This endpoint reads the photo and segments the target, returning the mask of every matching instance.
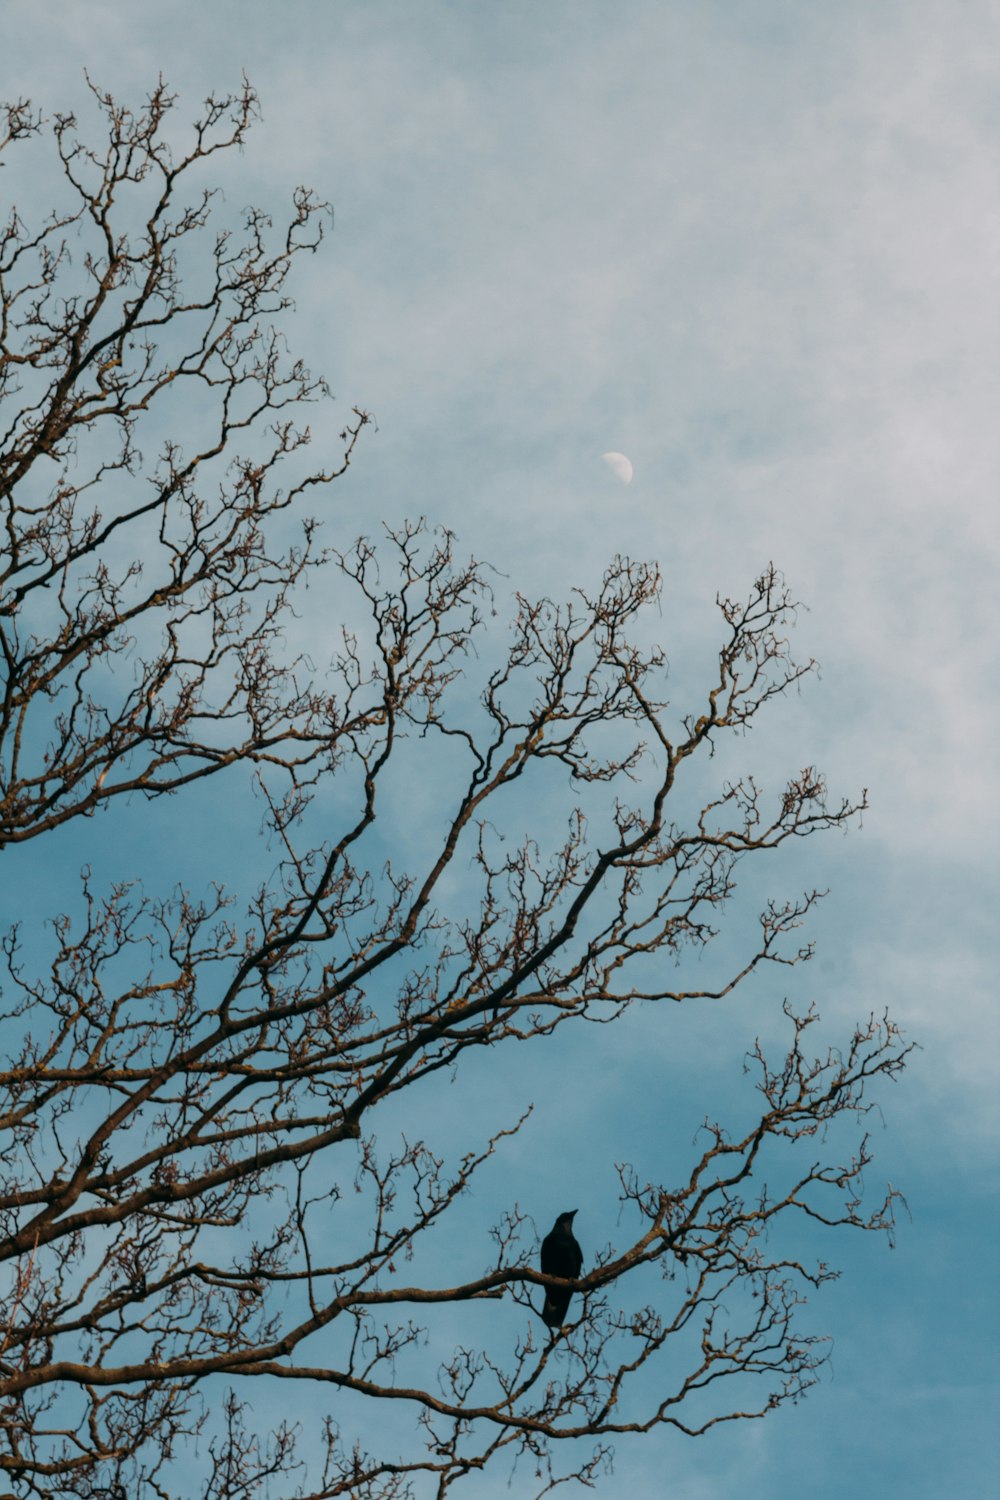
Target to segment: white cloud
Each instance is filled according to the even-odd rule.
[[[819,957],[834,955],[832,1005],[846,1014],[873,990],[887,998],[935,1060],[920,1072],[929,1110],[905,1109],[907,1139],[927,1152],[929,1178],[989,1126],[996,985],[990,955],[996,814],[997,475],[1000,470],[1000,181],[997,176],[1000,11],[988,0],[810,6],[567,3],[465,7],[434,3],[179,4],[163,9],[58,3],[4,17],[19,56],[19,86],[52,110],[77,101],[83,62],[100,82],[136,97],[163,71],[190,111],[210,87],[232,87],[244,65],[263,94],[265,121],[226,187],[229,209],[305,178],[336,203],[334,244],[295,287],[301,311],[293,341],[335,384],[334,431],[352,400],[373,408],[380,422],[327,511],[344,536],[420,511],[459,530],[463,546],[497,562],[515,586],[553,593],[597,576],[610,550],[660,556],[667,580],[663,627],[679,690],[707,654],[715,590],[742,592],[771,555],[813,611],[800,622],[803,645],[826,665],[824,680],[745,744],[765,768],[817,758],[839,788],[872,787],[873,813],[834,871],[846,901]],[[610,506],[599,454],[612,447],[630,454],[637,476]]]

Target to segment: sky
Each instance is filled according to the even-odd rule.
[[[0,91],[88,117],[83,74],[135,104],[162,72],[192,115],[208,91],[235,88],[244,69],[261,96],[263,117],[241,160],[227,163],[226,201],[280,203],[303,181],[335,206],[334,232],[323,253],[298,268],[290,342],[335,390],[334,425],[356,404],[377,417],[329,505],[338,540],[422,514],[497,568],[501,614],[514,590],[556,596],[598,579],[611,552],[658,559],[666,579],[660,631],[680,687],[702,680],[717,637],[715,594],[742,594],[772,557],[805,604],[796,640],[823,673],[739,748],[766,780],[818,761],[836,792],[868,786],[872,807],[850,838],[812,841],[779,874],[831,888],[810,932],[819,948],[802,990],[834,1025],[886,1005],[922,1050],[884,1103],[874,1172],[903,1188],[909,1204],[893,1252],[873,1239],[830,1246],[846,1274],[809,1309],[813,1325],[836,1340],[831,1368],[802,1407],[692,1442],[667,1433],[621,1448],[603,1493],[676,1494],[692,1500],[780,1500],[808,1488],[815,1500],[872,1493],[889,1500],[987,1494],[997,1471],[997,1302],[996,697],[1000,338],[1000,10],[996,0],[702,0],[507,0],[291,0],[135,5],[12,2],[0,12]],[[724,1042],[735,1013],[701,1013],[678,1023],[668,1056],[641,1019],[609,1042],[599,1088],[583,1042],[559,1066],[574,1079],[575,1119],[618,1148],[650,1153],[701,1088],[724,1087]],[[565,1154],[561,1179],[590,1200],[577,1229],[602,1238],[589,1166]],[[479,1081],[484,1123],[521,1099],[485,1072]],[[607,449],[628,454],[635,476],[625,488],[600,461]],[[521,1161],[542,1218],[551,1186]]]

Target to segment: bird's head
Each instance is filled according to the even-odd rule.
[[[563,1211],[559,1216],[558,1222],[566,1225],[567,1228],[571,1228],[573,1220],[578,1210]]]

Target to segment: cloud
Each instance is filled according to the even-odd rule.
[[[997,179],[1000,13],[984,0],[727,5],[566,2],[464,7],[441,3],[224,3],[205,8],[54,4],[5,17],[21,86],[51,110],[81,101],[80,67],[134,99],[163,71],[191,114],[209,88],[234,87],[244,65],[263,95],[264,121],[241,161],[227,164],[225,213],[260,195],[276,205],[296,180],[311,181],[337,208],[333,241],[293,287],[300,308],[290,342],[333,381],[339,405],[316,415],[319,442],[354,400],[380,419],[324,513],[330,541],[420,512],[457,529],[462,546],[497,563],[500,614],[513,587],[557,595],[598,577],[611,550],[660,558],[666,579],[661,629],[678,702],[702,683],[718,632],[714,592],[742,593],[772,555],[812,609],[798,624],[803,651],[822,660],[825,675],[735,749],[770,781],[814,758],[845,791],[869,785],[873,803],[863,834],[842,846],[807,845],[800,869],[835,888],[811,984],[828,1021],[889,1003],[923,1046],[917,1096],[892,1095],[889,1140],[924,1167],[927,1202],[951,1213],[943,1184],[982,1150],[993,1126],[995,1030],[996,618],[1000,185]],[[634,1133],[628,1089],[607,1069],[594,1091],[615,1141]],[[599,459],[607,448],[627,451],[637,471],[629,490],[609,497]],[[725,1474],[689,1480],[690,1494],[731,1494],[738,1479]],[[774,1494],[774,1449],[752,1474],[759,1494]],[[927,1470],[940,1493],[952,1455],[942,1447]],[[909,1380],[905,1360],[881,1370],[885,1389]],[[902,1456],[890,1493],[917,1493]],[[665,1077],[670,1061],[670,1021],[660,1031]]]

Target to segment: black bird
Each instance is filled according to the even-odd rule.
[[[581,1248],[572,1232],[572,1222],[577,1210],[561,1212],[549,1234],[543,1239],[541,1247],[541,1269],[543,1274],[570,1279],[580,1277],[583,1258]],[[573,1290],[548,1287],[546,1291],[545,1300],[541,1316],[549,1328],[558,1329],[565,1322]]]

